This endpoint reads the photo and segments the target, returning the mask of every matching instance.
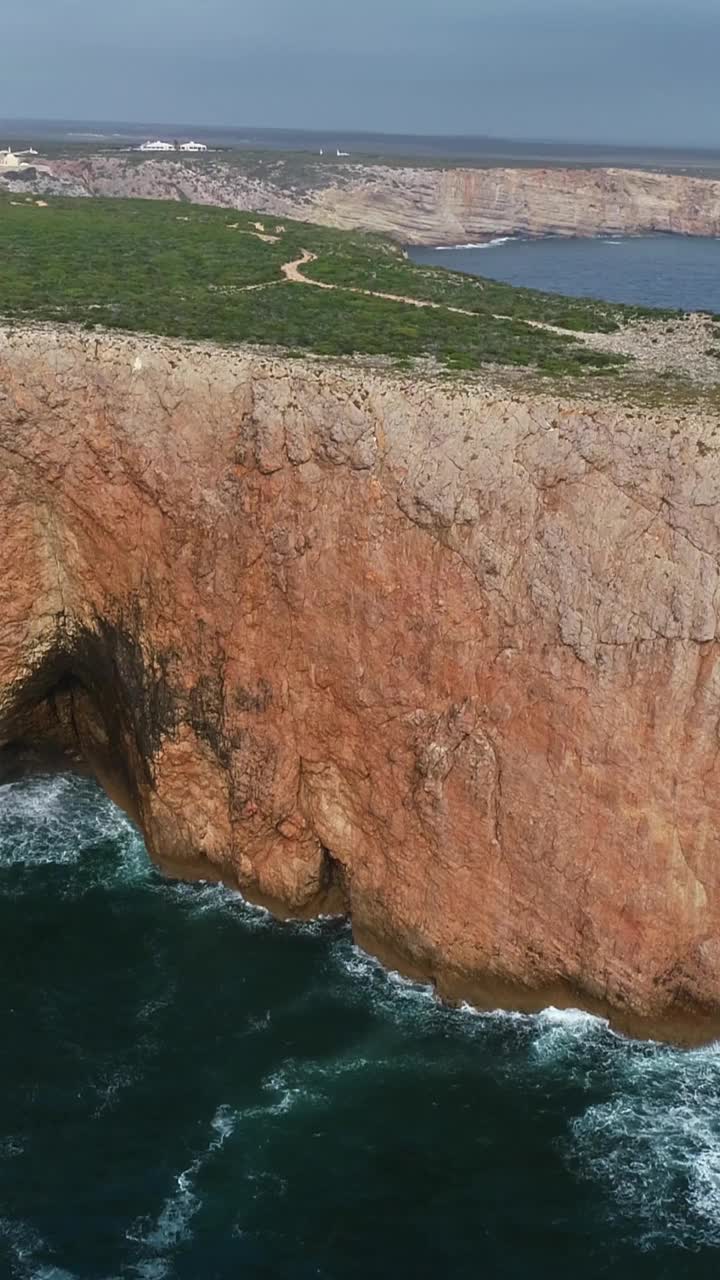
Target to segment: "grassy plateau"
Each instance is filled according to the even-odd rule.
[[[543,294],[410,263],[396,244],[379,236],[343,232],[298,222],[220,208],[144,200],[48,199],[46,203],[21,195],[0,195],[0,313],[8,320],[71,323],[232,344],[258,344],[332,356],[387,356],[401,363],[427,357],[448,369],[477,369],[488,363],[529,368],[551,375],[613,375],[623,363],[623,357],[587,349],[571,335],[536,327],[537,322],[573,331],[611,332],[639,314],[637,309]],[[305,253],[317,256],[301,268],[305,278],[336,286],[328,290],[285,278],[281,267]],[[372,291],[437,304],[426,308],[369,295]]]

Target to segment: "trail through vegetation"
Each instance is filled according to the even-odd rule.
[[[637,313],[632,309],[536,293],[411,263],[396,244],[382,237],[343,232],[285,220],[280,224],[233,210],[199,206],[142,200],[50,199],[42,209],[31,200],[0,199],[0,228],[4,250],[0,260],[0,313],[9,319],[65,322],[235,344],[253,343],[318,354],[385,356],[401,362],[428,357],[451,369],[477,369],[488,363],[536,369],[543,373],[565,375],[613,373],[626,361],[622,355],[587,348],[578,338],[583,333],[613,333],[626,318]]]

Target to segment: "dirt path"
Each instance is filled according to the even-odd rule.
[[[237,230],[239,234],[250,236],[266,243],[278,243],[281,238],[279,234],[271,234],[258,230],[251,230],[241,229],[239,222],[231,224],[226,224],[226,229],[233,230]],[[263,224],[252,224],[256,227],[261,227]]]
[[[377,291],[362,289],[358,287],[334,284],[310,278],[302,273],[301,268],[318,259],[317,255],[303,249],[301,257],[282,266],[281,270],[288,281],[308,285],[327,290],[340,290],[344,292],[396,302],[420,308],[435,309],[477,318],[477,313],[441,303]]]
[[[303,274],[301,268],[316,260],[318,255],[304,249],[300,258],[282,264],[281,269],[284,281],[331,291],[338,291],[390,301],[416,307],[445,311],[477,318],[477,313],[436,302],[382,292],[363,289],[354,286],[340,285],[311,278]],[[253,291],[275,286],[284,282],[276,280],[250,285],[233,287],[233,292]]]
[[[700,382],[716,385],[718,381],[719,361],[712,344],[718,339],[709,316],[699,315],[671,322],[646,320],[626,325],[617,333],[576,331],[533,319],[494,314],[493,319],[510,323],[521,323],[529,327],[572,339],[593,350],[629,356],[639,368],[655,373],[677,372],[686,373],[689,368]],[[481,321],[482,317],[479,313],[441,303],[313,279],[304,274],[302,268],[317,260],[318,255],[304,249],[299,257],[281,265],[282,279],[248,286],[240,286],[237,291],[259,290],[285,283],[299,284],[324,290],[334,290],[399,303],[416,308],[438,310],[461,315]]]
[[[395,302],[421,309],[433,309],[479,319],[479,313],[447,304],[379,291],[363,289],[355,286],[342,285],[314,279],[303,274],[302,268],[317,260],[318,255],[304,249],[300,257],[282,264],[281,269],[285,281],[326,290],[338,291]],[[538,321],[524,320],[522,322],[532,327],[575,338],[584,336],[582,334]],[[277,280],[254,285],[238,287],[238,291],[248,291],[265,288],[282,282]],[[494,315],[493,319],[513,323],[513,316]]]
[[[287,280],[328,290],[338,289],[345,292],[396,302],[420,308],[427,308],[457,314],[476,319],[481,319],[480,313],[446,304],[378,291],[368,290],[346,285],[338,285],[310,278],[302,273],[301,268],[318,259],[316,254],[303,250],[302,256],[294,261],[284,264],[281,269]],[[492,319],[509,323],[518,322],[534,328],[575,339],[593,336],[582,332],[559,327],[545,322],[523,318],[516,321],[515,317],[493,313]]]

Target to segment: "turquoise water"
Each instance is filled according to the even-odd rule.
[[[517,285],[574,296],[583,296],[654,307],[720,312],[720,239],[656,235],[633,238],[560,239],[556,237],[531,240],[502,237],[486,245],[450,248],[409,248],[409,256],[416,262],[432,264]]]
[[[438,1006],[428,989],[391,975],[355,948],[343,921],[282,926],[220,886],[168,884],[150,867],[138,833],[91,782],[58,775],[0,787],[0,935],[3,945],[0,1074],[0,1276],[28,1280],[176,1280],[415,1278],[631,1277],[635,1280],[717,1276],[720,1245],[720,1048],[689,1052],[617,1038],[601,1021],[579,1013],[481,1014]]]

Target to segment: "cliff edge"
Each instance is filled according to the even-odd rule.
[[[720,236],[720,182],[715,178],[618,168],[470,168],[323,162],[289,154],[283,157],[190,160],[97,155],[52,161],[52,176],[42,175],[24,184],[15,180],[12,187],[60,194],[185,200],[299,219],[338,228],[383,232],[409,244],[452,244],[500,234],[587,236],[607,234],[629,235],[659,232],[709,236]]]
[[[310,361],[301,362],[166,340],[37,328],[0,333],[0,566],[0,744],[54,743],[82,756],[141,823],[151,855],[184,874],[220,874],[281,912],[348,911],[359,941],[409,972],[430,975],[445,996],[527,1008],[551,1001],[608,1011],[622,1026],[676,1035],[709,1035],[720,1022],[720,818],[718,621],[720,534],[720,462],[717,417],[573,402]]]

